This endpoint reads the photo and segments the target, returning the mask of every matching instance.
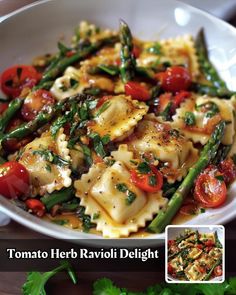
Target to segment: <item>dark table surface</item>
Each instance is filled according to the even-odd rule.
[[[48,286],[48,294],[56,294],[58,295],[68,293],[66,294],[88,295],[92,294],[92,285],[95,280],[102,277],[107,277],[113,280],[117,285],[129,288],[132,290],[143,290],[148,286],[157,283],[160,279],[160,273],[156,272],[121,272],[94,272],[92,271],[84,273],[79,272],[79,283],[75,286],[70,283],[65,275],[61,274],[51,280]],[[0,280],[0,295],[6,295],[21,294],[21,286],[24,282],[27,274],[23,272],[2,272]],[[9,225],[0,228],[0,237],[4,232],[4,237],[15,238],[35,238],[39,239],[44,237],[43,235],[24,227],[12,220]],[[8,13],[27,4],[35,2],[31,0],[0,0],[0,16]],[[232,239],[236,237],[236,219],[226,225],[227,235],[228,239]],[[236,11],[234,16],[229,22],[236,27]],[[164,271],[164,264],[163,266],[163,273]]]

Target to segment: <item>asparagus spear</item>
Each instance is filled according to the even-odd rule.
[[[214,86],[210,86],[205,84],[193,83],[192,87],[194,91],[196,91],[202,94],[206,94],[210,96],[216,96],[224,98],[231,98],[231,96],[236,94],[236,92],[231,91],[226,88],[222,88]]]
[[[54,205],[63,203],[64,202],[68,201],[72,199],[74,195],[74,191],[73,187],[71,187],[58,191],[52,193],[52,194],[45,196],[40,199],[47,209],[49,211],[51,210]]]
[[[52,66],[44,73],[42,78],[39,84],[37,85],[40,87],[46,82],[54,80],[57,76],[64,72],[65,69],[70,65],[76,62],[78,62],[84,59],[84,58],[100,49],[102,47],[108,44],[112,44],[117,41],[117,37],[115,36],[113,37],[105,38],[96,42],[93,43],[85,46],[81,46],[81,48],[79,48],[75,54],[69,57],[66,56],[54,63],[54,66]]]
[[[14,116],[19,109],[21,108],[23,101],[23,99],[17,98],[13,100],[12,100],[9,105],[7,109],[3,114],[0,119],[0,132],[4,132],[9,122]]]
[[[120,20],[120,34],[121,49],[120,53],[121,63],[120,70],[121,76],[123,83],[126,83],[134,78],[135,74],[136,62],[134,56],[132,52],[133,48],[132,36],[129,28],[127,24],[122,20]]]
[[[51,121],[56,115],[62,111],[65,111],[74,101],[78,101],[81,102],[85,100],[90,100],[91,96],[83,94],[77,94],[77,95],[70,97],[66,100],[58,103],[55,105],[47,105],[35,118],[35,119],[27,123],[25,123],[21,125],[17,128],[7,134],[0,137],[0,141],[3,146],[5,142],[9,140],[14,139],[20,140],[36,131],[41,127]]]
[[[158,233],[162,232],[165,228],[171,221],[181,206],[185,197],[187,196],[193,186],[194,182],[197,177],[201,172],[215,156],[216,154],[225,130],[225,122],[221,120],[216,126],[209,140],[203,149],[198,160],[195,164],[189,171],[187,175],[178,188],[170,200],[165,209],[161,210],[156,217],[151,223],[148,227],[148,230],[152,232]]]
[[[216,70],[212,64],[209,59],[208,54],[205,37],[203,28],[201,29],[197,35],[195,45],[197,50],[198,58],[200,65],[202,71],[206,79],[210,81],[214,86],[222,88],[227,88],[225,82],[221,79]]]

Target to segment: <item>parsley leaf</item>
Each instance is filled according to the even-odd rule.
[[[100,108],[99,108],[94,117],[97,117],[106,110],[108,109],[111,104],[110,101],[105,101],[107,102],[104,102]]]
[[[191,112],[186,112],[185,114],[184,121],[187,126],[194,126],[196,124],[196,120],[195,115]]]
[[[147,49],[147,52],[152,53],[158,55],[160,55],[162,53],[161,50],[161,44],[157,42],[155,42],[152,46]]]
[[[60,266],[51,271],[43,273],[37,272],[29,272],[27,275],[27,279],[23,286],[22,287],[22,294],[25,295],[32,295],[30,294],[39,295],[46,295],[45,286],[45,285],[50,278],[58,273],[63,270],[67,270],[67,272],[69,275],[73,283],[75,284],[77,283],[77,279],[76,275],[69,262],[65,261],[63,262],[62,262]]]
[[[105,136],[101,138],[98,133],[92,133],[88,136],[93,140],[93,145],[94,149],[99,156],[103,158],[106,156],[106,151],[105,153],[104,147],[103,145],[107,144],[110,140],[110,139],[109,135],[105,135]]]
[[[111,280],[106,278],[104,278],[97,280],[93,285],[93,290],[94,288],[93,295],[120,295],[121,293],[121,289],[116,287]]]
[[[147,173],[151,172],[151,169],[148,163],[146,162],[141,162],[137,167],[139,173],[143,174],[147,174]]]

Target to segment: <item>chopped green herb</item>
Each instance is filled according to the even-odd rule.
[[[107,102],[104,102],[100,108],[98,110],[95,115],[95,117],[97,117],[103,113],[103,112],[109,108],[111,104],[110,101],[105,101]]]
[[[196,120],[195,115],[191,112],[186,112],[185,114],[184,121],[187,126],[194,126],[196,124]]]
[[[105,153],[104,147],[103,145],[108,143],[109,141],[109,139],[107,135],[101,138],[98,133],[92,133],[88,136],[93,140],[93,145],[94,149],[98,155],[102,157],[103,159],[106,155],[106,151]]]
[[[216,178],[216,179],[220,181],[224,181],[224,179],[223,175],[218,175],[214,177]]]
[[[200,213],[205,213],[206,212],[205,208],[200,208]]]
[[[115,160],[110,158],[106,158],[105,160],[105,164],[108,166],[112,166],[115,162]]]
[[[33,155],[39,155],[45,159],[47,161],[53,164],[61,166],[68,165],[69,165],[69,162],[66,160],[65,160],[58,155],[54,154],[52,151],[48,150],[35,150],[34,152],[33,150]]]
[[[102,65],[98,65],[98,68],[104,72],[112,76],[118,75],[119,73],[119,67],[112,65],[108,65],[100,64]]]
[[[150,186],[156,186],[157,182],[157,179],[155,175],[151,175],[150,177],[149,175],[149,182]]]
[[[70,84],[71,88],[75,89],[76,88],[78,87],[79,83],[76,79],[70,78]]]
[[[137,167],[137,168],[139,172],[139,173],[143,174],[147,174],[147,173],[151,172],[151,169],[148,163],[146,162],[141,162]]]
[[[110,141],[110,136],[108,135],[106,135],[101,138],[103,144],[105,145],[109,143]]]
[[[171,119],[172,112],[172,108],[173,102],[171,101],[169,102],[168,103],[165,109],[159,114],[162,118],[164,121],[170,121]]]
[[[126,203],[127,205],[131,205],[134,201],[136,198],[137,197],[135,193],[129,190],[128,191],[126,199]]]
[[[94,220],[99,219],[100,215],[100,212],[95,213],[93,214],[93,218],[92,219]]]
[[[77,214],[80,219],[81,219],[83,224],[83,228],[84,232],[88,232],[90,229],[95,227],[96,226],[95,224],[91,222],[91,218],[90,216],[85,214],[85,208],[81,206],[80,206],[78,210],[77,209]]]
[[[121,192],[126,193],[127,189],[128,191],[128,186],[127,188],[126,184],[122,183],[118,183],[116,186],[116,189],[120,191]]]
[[[161,44],[157,42],[156,42],[152,45],[154,46],[152,46],[147,49],[147,52],[152,53],[158,55],[160,55],[162,53],[161,50]]]
[[[85,157],[85,160],[88,166],[91,166],[93,162],[92,159],[92,154],[90,148],[85,145],[81,145],[83,153]]]

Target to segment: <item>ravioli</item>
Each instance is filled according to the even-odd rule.
[[[104,163],[93,164],[88,173],[83,175],[80,180],[75,181],[74,185],[76,190],[76,196],[80,198],[80,204],[85,207],[85,213],[91,216],[93,222],[97,224],[96,229],[102,232],[104,237],[112,238],[127,237],[130,233],[135,232],[141,227],[144,227],[147,221],[152,219],[154,214],[157,214],[160,209],[167,204],[167,200],[162,197],[162,192],[154,193],[146,193],[142,191],[129,181],[130,177],[130,173],[125,163],[114,158],[115,162],[112,166],[108,166]]]
[[[127,143],[130,149],[132,149],[135,153],[140,155],[145,153],[150,154],[166,164],[161,170],[164,175],[168,180],[169,182],[173,182],[177,180],[181,180],[183,176],[185,176],[188,170],[198,158],[198,151],[193,146],[192,142],[186,138],[178,130],[171,128],[170,124],[164,123],[159,122],[157,118],[152,114],[145,116],[143,120],[139,122],[131,138]]]
[[[148,111],[148,106],[144,103],[133,100],[128,96],[122,95],[117,95],[119,96],[114,96],[108,100],[107,108],[103,111],[96,110],[96,112],[100,112],[98,115],[94,114],[95,118],[92,124],[90,124],[88,128],[90,132],[94,132],[99,134],[101,136],[109,135],[110,140],[114,140],[118,141],[122,140],[132,133],[133,129]],[[100,109],[103,107],[102,105]]]
[[[25,146],[19,159],[19,162],[25,166],[29,173],[31,181],[32,187],[32,194],[34,195],[38,194],[43,196],[46,192],[51,193],[55,190],[59,190],[64,187],[68,187],[71,185],[72,181],[70,177],[71,171],[69,167],[70,160],[69,151],[67,147],[67,143],[65,134],[63,133],[63,129],[61,128],[58,133],[55,139],[51,135],[50,131],[47,131],[41,135],[41,137],[35,139],[31,142]]]
[[[186,267],[184,271],[187,278],[191,281],[201,281],[205,278],[206,274],[206,272],[202,272],[202,270],[201,266],[200,266],[198,261],[194,261],[194,263],[190,264]]]
[[[187,138],[191,139],[195,143],[199,142],[203,145],[205,145],[209,139],[214,127],[219,121],[221,119],[226,121],[226,126],[224,135],[222,140],[222,144],[229,145],[233,143],[233,138],[235,133],[234,108],[230,101],[222,99],[209,97],[207,95],[203,95],[196,98],[193,95],[191,99],[186,100],[176,112],[176,114],[173,118],[173,122],[172,126],[175,128],[179,128],[184,133]],[[194,115],[195,119],[195,124],[192,126],[186,126],[185,120],[186,112],[190,112]],[[215,113],[212,113],[214,109]]]
[[[137,65],[146,67],[154,65],[158,66],[160,64],[169,62],[172,65],[183,65],[188,68],[194,81],[199,75],[199,66],[193,39],[189,34],[184,36],[180,36],[176,38],[171,39],[161,40],[158,42],[145,42],[143,51],[137,60]],[[155,51],[149,49],[156,46],[158,46],[159,50],[159,53]]]

